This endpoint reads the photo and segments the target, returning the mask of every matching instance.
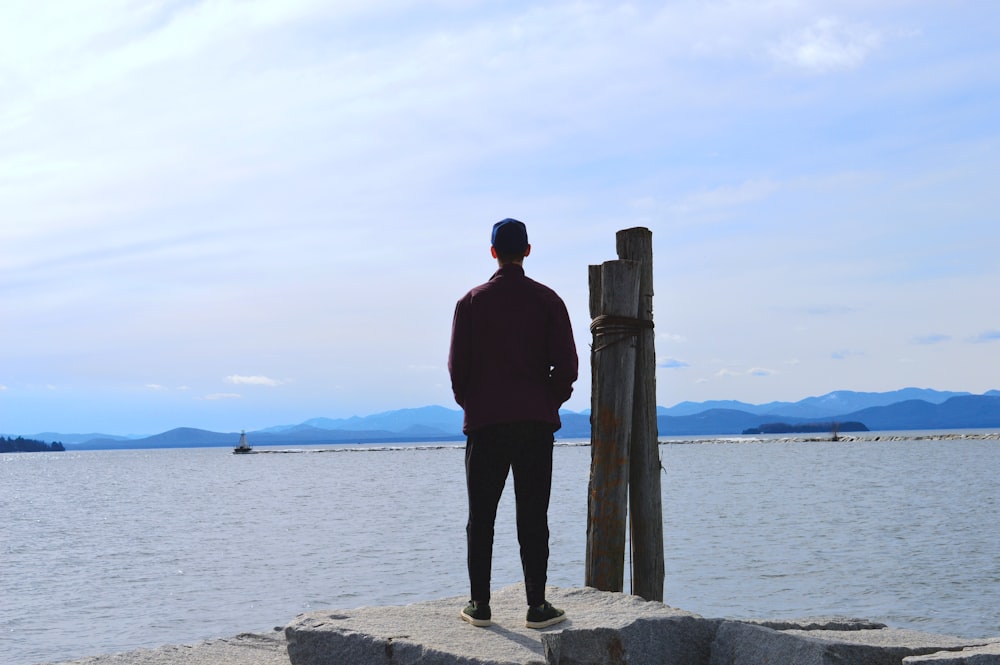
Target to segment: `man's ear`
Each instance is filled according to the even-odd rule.
[[[492,258],[496,259],[497,257],[497,253],[495,247],[491,246],[491,248],[490,249]]]
[[[529,244],[528,244],[524,253],[525,258],[526,257],[531,254],[530,253],[531,249],[531,245]]]

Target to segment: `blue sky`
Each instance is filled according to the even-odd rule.
[[[839,389],[883,391],[912,386],[979,393],[1000,387],[1000,230],[1000,4],[956,1],[497,2],[259,1],[6,0],[0,11],[0,432],[154,433],[182,425],[229,431],[434,404],[454,407],[445,364],[454,301],[493,272],[488,235],[493,222],[509,215],[526,221],[533,250],[525,270],[561,293],[570,309],[584,370],[568,409],[584,410],[589,404],[587,266],[615,258],[615,231],[639,225],[653,230],[658,404],[720,399],[793,401]]]

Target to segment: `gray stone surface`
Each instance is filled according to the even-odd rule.
[[[988,644],[976,647],[970,647],[957,652],[941,652],[925,655],[908,657],[903,659],[903,665],[1000,665],[1000,641],[993,641]]]
[[[886,624],[871,621],[864,619],[834,616],[832,617],[810,617],[798,619],[781,619],[749,620],[746,622],[778,630],[836,630],[843,631],[880,629],[887,628]]]
[[[421,663],[440,665],[531,665],[666,662],[642,660],[655,653],[690,652],[701,648],[705,657],[708,641],[696,648],[693,638],[684,634],[681,645],[662,647],[686,627],[696,633],[696,615],[624,594],[606,593],[587,588],[569,589],[548,588],[547,600],[567,611],[568,620],[540,632],[524,627],[526,608],[523,585],[516,584],[493,594],[491,601],[494,626],[478,629],[461,620],[458,614],[468,599],[459,597],[402,606],[314,612],[302,615],[286,627],[291,665],[407,665]],[[671,628],[657,637],[655,621],[667,619]]]
[[[91,657],[64,662],[57,665],[289,665],[284,633],[278,631],[264,635],[245,633],[232,638],[212,640],[189,645],[174,645],[151,649],[143,649],[117,654]]]
[[[744,622],[726,621],[720,627],[711,648],[711,665],[754,665],[782,663],[793,663],[797,665],[826,665],[830,663],[839,663],[863,665],[899,665],[905,657],[934,653],[945,650],[957,650],[976,644],[975,640],[897,629],[827,630],[773,629],[762,625]]]
[[[715,632],[723,620],[705,619],[692,615],[666,615],[636,619],[617,629],[605,628],[571,628],[542,637],[548,665],[621,665],[625,663],[654,664],[707,665],[710,659],[710,648]]]

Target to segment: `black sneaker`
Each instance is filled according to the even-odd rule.
[[[477,627],[487,627],[492,625],[491,618],[491,611],[488,603],[479,603],[475,601],[470,601],[466,607],[462,611],[460,615],[462,619]]]
[[[526,619],[526,627],[536,629],[541,629],[556,624],[565,620],[566,616],[564,611],[556,608],[546,601],[541,605],[533,607],[529,607]]]

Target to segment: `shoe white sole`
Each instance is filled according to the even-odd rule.
[[[566,613],[545,621],[535,622],[527,621],[525,625],[527,628],[540,629],[548,627],[559,623],[567,619]]]
[[[477,619],[468,615],[464,611],[460,612],[460,617],[465,621],[469,623],[474,626],[481,627],[488,627],[492,625],[492,621],[488,619]]]

